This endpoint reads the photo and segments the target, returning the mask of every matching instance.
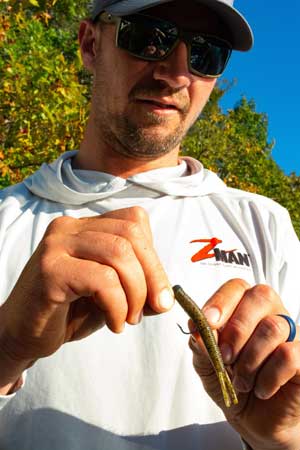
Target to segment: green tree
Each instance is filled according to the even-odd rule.
[[[214,171],[230,186],[270,197],[281,204],[289,210],[296,231],[300,236],[300,216],[299,212],[300,188],[300,179],[294,173],[287,177],[272,157],[273,142],[268,142],[268,119],[266,113],[257,113],[254,101],[243,97],[234,108],[224,113],[219,106],[219,100],[229,87],[219,87],[211,98],[201,117],[192,128],[184,143],[182,152],[198,159],[208,168]]]
[[[37,169],[42,162],[54,160],[61,152],[76,148],[82,136],[88,112],[89,85],[83,83],[84,78],[78,50],[77,35],[73,26],[63,26],[66,21],[63,11],[64,5],[71,17],[75,15],[75,2],[59,1],[41,1],[31,0],[32,8],[26,8],[26,2],[1,2],[0,29],[0,183],[2,187],[19,181]],[[44,4],[50,7],[43,10]]]
[[[51,161],[64,151],[77,148],[82,138],[88,113],[91,78],[83,71],[78,50],[77,32],[80,19],[87,17],[89,0],[17,0],[0,0],[0,188],[18,182],[38,168],[42,163]],[[218,173],[227,185],[268,196],[279,202],[289,210],[296,230],[300,236],[300,177],[295,174],[285,175],[272,158],[273,143],[268,141],[268,120],[266,114],[257,112],[254,101],[242,98],[233,109],[223,112],[220,106],[220,100],[231,84],[218,85],[207,106],[185,139],[182,152],[198,159],[208,168]]]

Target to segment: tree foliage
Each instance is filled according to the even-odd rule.
[[[77,38],[74,26],[65,26],[66,17],[63,13],[63,5],[72,4],[74,9],[69,8],[70,17],[75,14],[74,2],[61,1],[31,0],[26,2],[35,6],[28,8],[25,2],[7,2],[6,7],[2,2],[0,13],[0,126],[0,184],[3,186],[20,181],[24,177],[31,173],[43,162],[52,160],[63,151],[76,148],[82,135],[88,111],[88,86],[80,82],[82,71],[78,50]],[[59,10],[54,8],[59,4]],[[47,4],[48,8],[43,8]]]
[[[208,168],[214,171],[230,186],[270,197],[281,204],[289,210],[296,231],[300,236],[300,214],[299,210],[300,198],[300,177],[293,173],[287,176],[276,163],[272,156],[273,143],[268,141],[268,119],[266,113],[257,113],[254,101],[243,98],[236,104],[234,108],[224,113],[219,106],[219,100],[229,87],[219,87],[212,96],[201,117],[192,128],[184,143],[183,153],[197,158]]]
[[[90,88],[90,78],[82,68],[78,50],[77,35],[79,21],[88,15],[88,0],[21,0],[0,0],[0,188],[18,182],[38,168],[42,162],[54,160],[63,151],[78,148],[88,115]],[[220,84],[215,90],[201,117],[193,126],[183,144],[182,152],[198,159],[207,167],[218,173],[227,185],[268,196],[279,202],[289,210],[296,230],[300,236],[300,214],[299,210],[300,190],[300,177],[293,173],[288,176],[280,169],[272,157],[273,143],[268,141],[268,119],[266,113],[256,112],[255,101],[242,98],[231,110],[223,112],[218,102],[230,86]]]

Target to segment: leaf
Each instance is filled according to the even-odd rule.
[[[36,0],[29,0],[29,3],[34,6],[39,7],[40,6],[38,1]]]

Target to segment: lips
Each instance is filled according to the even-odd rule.
[[[164,109],[168,109],[181,110],[181,108],[176,103],[171,101],[169,102],[166,100],[157,99],[149,98],[138,98],[137,101],[140,102],[147,103],[158,107]]]

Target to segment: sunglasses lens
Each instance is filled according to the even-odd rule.
[[[117,43],[118,47],[127,51],[139,58],[152,61],[156,61],[161,60],[169,55],[173,49],[179,37],[179,31],[177,27],[169,22],[141,15],[133,15],[121,19],[117,33]],[[183,40],[189,45],[190,57],[190,71],[201,76],[218,76],[223,73],[231,53],[231,49],[227,46],[225,42],[212,38],[205,38],[199,35],[192,34],[193,36]],[[182,33],[184,35],[191,33]]]
[[[215,41],[211,39],[213,38],[206,39],[201,36],[197,36],[192,39],[190,50],[190,66],[194,73],[206,76],[218,76],[222,74],[225,68],[231,54],[231,49],[224,43],[220,41]]]
[[[153,19],[153,20],[149,17],[145,18],[142,16],[130,16],[125,19],[122,19],[119,26],[117,40],[117,45],[121,48],[128,51],[132,54],[138,57],[149,60],[159,60],[166,56],[176,41],[178,34],[177,28],[173,25],[166,22]]]

